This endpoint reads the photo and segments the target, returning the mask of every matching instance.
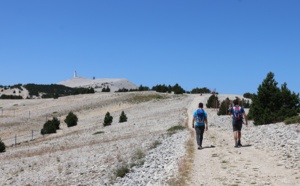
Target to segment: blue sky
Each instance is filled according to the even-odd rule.
[[[256,93],[258,87],[269,72],[273,72],[279,85],[286,82],[289,90],[300,93],[299,73],[300,65],[300,0],[294,0],[179,0],[50,0],[0,0],[0,85],[10,85],[21,83],[51,84],[72,78],[75,69],[79,76],[89,78],[126,78],[138,86],[142,85],[151,87],[158,84],[173,85],[177,83],[187,90],[197,87],[206,87],[212,90],[215,88],[220,93],[242,94],[246,92]]]

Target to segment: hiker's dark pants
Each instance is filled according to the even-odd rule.
[[[195,126],[196,136],[197,144],[198,146],[202,146],[203,136],[205,128],[205,126]]]

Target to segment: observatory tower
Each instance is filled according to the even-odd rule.
[[[75,69],[74,74],[74,78],[77,78],[77,73]]]

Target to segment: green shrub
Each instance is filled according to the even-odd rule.
[[[186,127],[179,125],[175,125],[177,126],[174,126],[168,129],[167,131],[172,134],[179,130],[184,130],[185,128]]]
[[[112,121],[113,123],[113,118],[108,111],[105,116],[103,125],[106,126],[111,125]]]
[[[5,152],[6,147],[4,143],[4,141],[3,143],[0,137],[0,153]]]
[[[230,102],[229,98],[226,98],[226,100],[223,100],[220,106],[219,110],[217,114],[220,115],[227,115],[228,114],[228,110],[230,106]]]
[[[135,151],[133,158],[135,160],[140,160],[144,158],[145,157],[145,153],[140,149],[139,149]]]
[[[102,90],[102,92],[110,92],[110,89],[108,85],[105,89],[105,86]]]
[[[199,88],[198,87],[193,89],[192,89],[191,93],[194,94],[198,94],[201,93],[199,94],[206,93],[211,93],[211,92],[207,87]]]
[[[244,93],[243,96],[243,97],[251,99],[253,99],[254,95],[254,94],[247,92],[248,93]]]
[[[99,132],[95,132],[93,135],[101,134],[105,132],[103,131],[97,131]]]
[[[284,123],[287,124],[293,124],[300,123],[300,116],[293,116],[295,117],[288,118],[284,120]]]
[[[64,121],[67,125],[69,127],[76,126],[78,121],[78,119],[76,115],[74,114],[72,113],[74,112],[69,112],[69,113]]]
[[[213,94],[209,97],[209,98],[206,105],[207,108],[219,108],[219,104],[220,104],[217,96]]]
[[[124,165],[122,166],[116,170],[116,173],[115,173],[117,177],[121,177],[122,179],[128,172],[129,174],[129,169],[127,165]]]
[[[124,112],[123,110],[122,112],[119,119],[119,123],[126,122],[127,122],[127,117]]]
[[[56,133],[56,126],[54,122],[51,121],[53,120],[48,120],[44,125],[42,130],[44,130],[40,132],[43,134],[47,134]]]
[[[60,121],[55,117],[53,117],[52,122],[55,126],[57,128],[55,129],[60,129]]]

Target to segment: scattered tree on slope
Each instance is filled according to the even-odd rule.
[[[257,95],[254,95],[253,98],[249,113],[250,118],[253,118],[255,125],[270,124],[271,123],[280,122],[289,117],[296,116],[299,108],[300,99],[299,98],[299,94],[291,93],[291,91],[287,88],[287,84],[285,83],[279,88],[277,87],[277,83],[274,78],[274,73],[269,72],[266,77],[263,81],[261,85],[259,85]]]

